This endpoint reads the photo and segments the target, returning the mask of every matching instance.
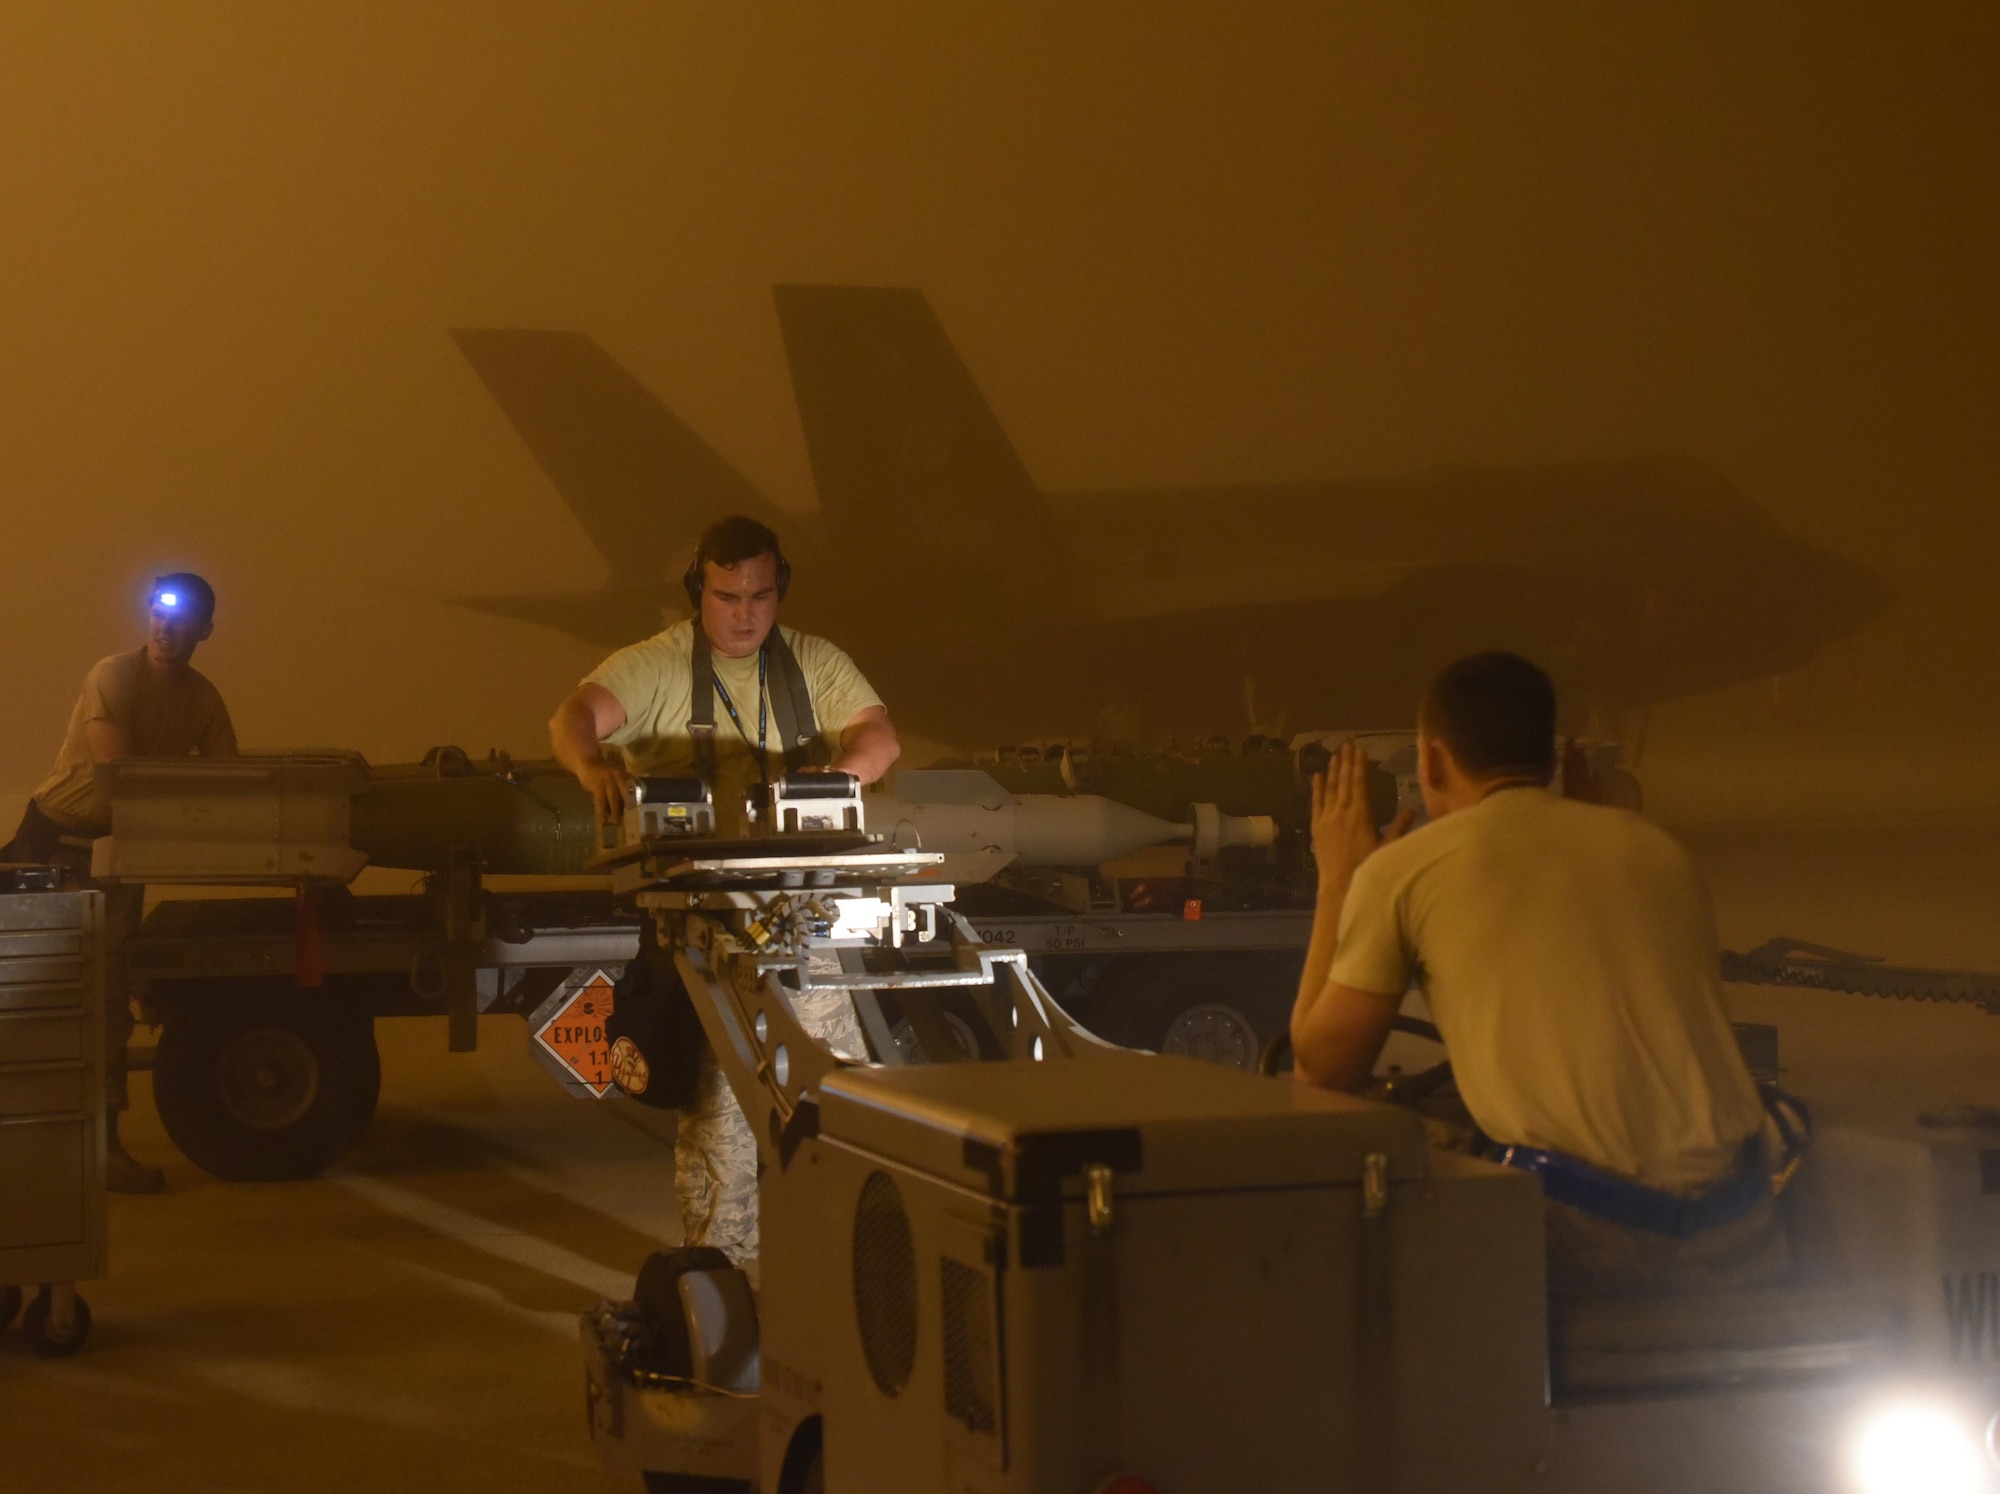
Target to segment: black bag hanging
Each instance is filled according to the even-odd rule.
[[[669,951],[660,946],[650,919],[642,928],[640,950],[613,988],[613,1010],[605,1024],[605,1035],[612,1048],[614,1078],[627,1097],[656,1108],[682,1110],[694,1101],[706,1036]],[[639,1078],[632,1075],[633,1065],[620,1062],[620,1042],[629,1043],[644,1063]]]

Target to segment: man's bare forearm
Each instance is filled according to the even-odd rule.
[[[879,780],[900,756],[900,740],[892,723],[884,716],[852,723],[842,734],[840,753],[833,766],[837,770],[854,774],[865,784]]]
[[[1394,1022],[1400,998],[1361,992],[1330,982],[1326,984],[1307,1018],[1295,1020],[1293,1035],[1295,1081],[1312,1087],[1352,1091],[1367,1083]]]
[[[560,764],[573,775],[580,776],[585,769],[605,763],[594,719],[586,706],[573,698],[565,700],[549,723],[552,753]]]
[[[599,822],[614,825],[621,817],[629,780],[622,765],[605,757],[601,742],[624,723],[623,709],[609,693],[586,684],[561,705],[550,722],[551,749],[558,760],[591,795]]]
[[[86,723],[84,731],[86,748],[93,762],[106,763],[120,760],[133,755],[133,746],[130,734],[125,727],[104,719],[93,719]]]
[[[1337,947],[1340,919],[1352,874],[1350,870],[1338,875],[1321,874],[1316,899],[1314,921],[1290,1025],[1295,1043],[1302,1023],[1325,990]]]

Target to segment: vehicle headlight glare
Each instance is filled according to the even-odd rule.
[[[1943,1406],[1925,1401],[1901,1401],[1878,1408],[1862,1423],[1851,1448],[1851,1469],[1857,1494],[1974,1494],[1988,1487],[1981,1441],[1975,1432]]]

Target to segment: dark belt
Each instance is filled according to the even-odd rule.
[[[28,803],[14,839],[6,848],[6,859],[28,862],[45,863],[56,860],[62,850],[67,850],[83,858],[86,865],[92,848],[93,834],[88,830],[76,830],[50,817],[32,797]]]
[[[1489,1160],[1539,1176],[1545,1197],[1614,1224],[1684,1239],[1741,1219],[1772,1195],[1771,1176],[1760,1137],[1754,1135],[1742,1145],[1732,1172],[1694,1195],[1678,1195],[1654,1189],[1610,1173],[1562,1153],[1519,1146],[1500,1146],[1489,1154]]]

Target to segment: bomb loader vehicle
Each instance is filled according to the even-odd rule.
[[[1539,1185],[1533,1176],[1432,1147],[1417,1109],[1306,1090],[1274,1077],[1113,1048],[1078,1025],[1017,950],[985,943],[917,853],[859,835],[833,845],[778,833],[755,845],[641,839],[617,853],[616,885],[660,924],[720,1065],[758,1140],[763,1249],[758,1283],[718,1253],[683,1249],[648,1261],[631,1302],[606,1303],[582,1320],[589,1426],[603,1461],[671,1494],[915,1491],[1411,1491],[1971,1491],[1995,1487],[1988,1435],[2000,1406],[1989,1281],[2000,1224],[1977,1134],[1825,1135],[1788,1199],[1800,1271],[1786,1286],[1701,1297],[1547,1301]],[[809,1040],[790,1013],[793,994],[832,984],[854,995],[870,1061],[839,1060]],[[1402,1089],[1432,1105],[1448,1098],[1448,1079]],[[914,1049],[887,1035],[897,1011],[918,1029]],[[940,1018],[949,1013],[978,1036],[976,1057]]]

